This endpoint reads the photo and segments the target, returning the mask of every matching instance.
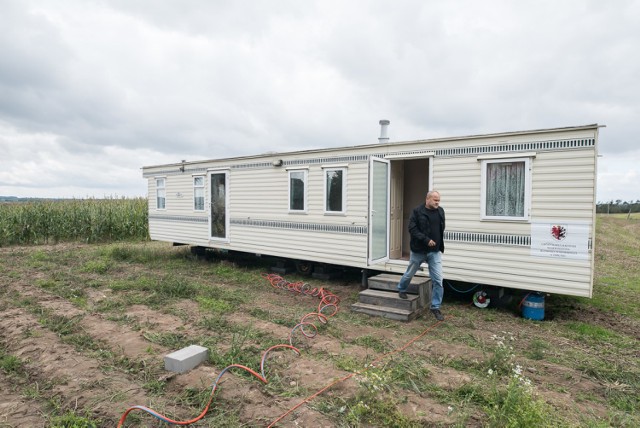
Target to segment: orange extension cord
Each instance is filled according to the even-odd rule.
[[[208,402],[202,412],[195,418],[183,421],[177,421],[167,417],[145,406],[138,405],[128,408],[119,420],[118,428],[122,427],[129,413],[135,410],[143,411],[166,423],[176,425],[190,425],[200,420],[207,414],[221,378],[226,372],[233,368],[238,368],[246,371],[264,383],[268,382],[264,373],[264,367],[268,353],[277,348],[288,348],[300,355],[300,350],[293,345],[294,335],[298,330],[307,338],[313,338],[317,333],[317,328],[310,319],[315,319],[324,324],[339,311],[340,298],[323,288],[314,288],[303,282],[292,283],[275,274],[262,274],[263,278],[267,279],[273,287],[319,298],[320,300],[317,311],[304,315],[298,324],[294,326],[289,335],[289,344],[280,344],[271,347],[264,352],[261,361],[261,370],[260,374],[245,366],[237,364],[229,365],[221,371],[213,383]],[[273,426],[301,406],[335,385],[340,383],[358,374],[352,373],[342,378],[334,381],[296,405],[272,422],[269,427]],[[404,350],[417,340],[425,335],[443,321],[439,321],[425,330],[400,348],[380,356],[364,369],[360,373],[362,373],[376,366],[380,361],[389,356]]]

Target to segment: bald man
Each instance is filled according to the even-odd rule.
[[[411,236],[410,245],[410,259],[408,267],[397,286],[400,298],[407,299],[406,290],[413,277],[423,262],[427,262],[432,284],[432,298],[430,310],[438,321],[443,321],[444,317],[440,310],[444,292],[443,286],[442,255],[444,247],[445,213],[440,204],[440,195],[438,191],[433,190],[426,193],[425,204],[417,206],[412,212],[409,223],[409,231]]]

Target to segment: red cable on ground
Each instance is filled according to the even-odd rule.
[[[268,383],[264,373],[264,366],[267,355],[271,350],[282,347],[291,349],[300,355],[300,351],[292,344],[294,332],[299,329],[306,338],[313,338],[317,333],[317,326],[305,319],[315,317],[322,323],[327,323],[328,319],[338,313],[340,298],[324,288],[311,288],[308,284],[301,282],[291,283],[276,274],[262,274],[262,276],[270,282],[273,287],[319,298],[318,311],[304,315],[300,321],[291,331],[289,335],[289,344],[281,344],[270,347],[263,354],[261,361],[261,370],[260,374],[245,366],[237,364],[229,365],[220,372],[213,384],[209,399],[203,411],[195,418],[184,421],[177,421],[169,418],[145,406],[136,405],[128,408],[119,420],[118,428],[122,427],[129,413],[135,410],[141,410],[168,424],[181,425],[189,425],[198,421],[204,417],[209,409],[221,378],[226,372],[233,368],[243,369],[264,383]],[[305,399],[301,402],[287,411],[269,425],[271,427],[301,406],[335,385],[340,383],[358,374],[368,371],[384,358],[402,351],[442,322],[439,321],[408,342],[402,347],[381,356],[360,372],[352,373],[331,383]],[[304,330],[304,326],[310,326],[314,329],[313,333],[309,333]]]
[[[264,383],[268,383],[264,371],[264,367],[267,355],[271,350],[282,347],[291,349],[299,355],[300,355],[300,351],[293,346],[285,344],[278,344],[267,349],[263,354],[261,361],[261,373],[259,374],[253,370],[245,366],[237,364],[233,364],[228,366],[220,372],[213,384],[209,399],[203,411],[196,417],[190,420],[180,421],[174,420],[156,411],[145,406],[136,405],[129,408],[125,412],[121,417],[118,424],[118,428],[122,427],[129,413],[135,410],[139,410],[145,412],[166,423],[176,425],[189,425],[198,421],[204,417],[208,411],[221,378],[227,371],[233,368],[241,368],[260,380]]]
[[[267,279],[274,288],[280,289],[320,298],[317,312],[307,313],[296,326],[294,326],[289,335],[289,342],[293,347],[293,337],[296,331],[300,331],[304,337],[309,338],[315,337],[317,333],[317,329],[316,325],[306,320],[309,318],[317,318],[319,322],[326,324],[328,319],[336,314],[339,309],[340,298],[334,294],[323,288],[313,288],[308,284],[301,281],[292,283],[288,281],[276,274],[262,274],[263,278]],[[313,328],[313,331],[305,330],[305,327]]]
[[[281,347],[292,349],[300,356],[300,351],[292,344],[295,331],[299,329],[305,337],[310,338],[314,337],[317,333],[317,327],[311,322],[305,320],[310,317],[317,317],[321,323],[326,323],[327,319],[335,315],[338,311],[339,297],[322,288],[312,288],[307,284],[302,282],[290,283],[280,276],[273,274],[262,274],[275,288],[284,289],[302,294],[320,298],[317,312],[306,314],[296,326],[291,330],[289,337],[289,344],[281,344],[273,346],[266,350],[263,354],[261,362],[261,373],[259,374],[247,367],[242,365],[236,364],[229,365],[220,372],[213,384],[209,399],[203,411],[196,417],[190,420],[180,421],[174,420],[148,407],[139,405],[133,406],[127,409],[121,417],[118,424],[118,428],[122,427],[130,412],[137,410],[145,412],[166,423],[176,425],[189,425],[198,421],[204,417],[209,409],[221,378],[227,371],[233,368],[241,368],[260,380],[264,383],[268,383],[264,373],[264,366],[267,354],[273,349]],[[304,326],[310,326],[314,329],[313,333],[306,332]]]

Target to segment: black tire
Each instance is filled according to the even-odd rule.
[[[296,261],[295,264],[296,269],[297,273],[303,276],[311,276],[313,269],[314,266],[312,262],[306,261]]]

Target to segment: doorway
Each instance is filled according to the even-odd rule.
[[[417,206],[424,203],[426,193],[430,188],[431,166],[431,157],[425,158],[395,159],[390,162],[390,227],[389,256],[391,260],[409,260],[410,250],[410,235],[408,230],[409,220],[413,209]]]

